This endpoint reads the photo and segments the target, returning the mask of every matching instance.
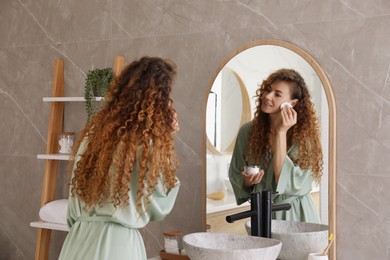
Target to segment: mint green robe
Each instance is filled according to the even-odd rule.
[[[264,161],[261,166],[265,169],[265,173],[260,183],[248,189],[243,187],[243,177],[241,174],[245,165],[245,154],[248,143],[248,135],[252,122],[248,122],[241,127],[237,137],[233,153],[229,170],[229,178],[235,194],[237,205],[244,203],[252,192],[260,192],[264,190],[270,190],[278,192],[278,195],[273,196],[273,204],[278,204],[291,203],[291,209],[287,211],[279,211],[271,213],[274,219],[316,223],[320,223],[319,216],[313,200],[310,194],[313,180],[310,170],[303,170],[290,159],[290,155],[298,153],[297,145],[294,145],[288,149],[286,157],[283,164],[278,184],[276,184],[274,177],[273,156],[270,161],[265,165]]]
[[[63,245],[60,255],[59,260],[142,260],[147,259],[146,253],[143,241],[138,229],[146,226],[149,221],[159,221],[169,214],[174,205],[180,184],[178,179],[174,188],[169,191],[165,191],[161,181],[157,185],[156,190],[150,197],[150,202],[147,206],[143,205],[143,209],[146,213],[142,215],[137,214],[136,203],[138,184],[137,182],[138,178],[136,174],[131,178],[129,196],[129,205],[122,208],[115,209],[112,203],[107,203],[102,206],[97,205],[87,211],[84,208],[85,204],[77,197],[69,196],[67,219],[70,230]],[[85,149],[85,142],[83,142],[76,157],[77,162],[80,158],[80,153],[82,154]],[[138,164],[134,169],[135,174],[138,170]]]

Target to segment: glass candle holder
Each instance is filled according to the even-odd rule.
[[[180,251],[182,232],[178,231],[170,230],[169,231],[165,231],[163,232],[164,236],[164,246],[165,252],[175,254],[180,254]]]

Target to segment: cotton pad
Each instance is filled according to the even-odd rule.
[[[283,110],[285,108],[292,108],[292,106],[289,102],[285,102],[280,105],[280,109]]]

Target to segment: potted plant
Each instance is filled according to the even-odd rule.
[[[88,71],[85,82],[85,91],[84,96],[86,101],[85,104],[86,111],[88,116],[86,121],[89,121],[99,108],[95,101],[95,97],[104,97],[106,94],[112,81],[114,78],[114,74],[112,68],[107,68],[101,69],[98,68]]]

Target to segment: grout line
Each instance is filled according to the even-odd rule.
[[[237,2],[239,6],[240,5],[244,7],[261,16],[265,19],[273,26],[276,28],[277,28],[277,25],[273,23],[271,19],[270,19],[262,13],[254,9],[243,3],[239,1]]]
[[[331,61],[332,60],[338,65],[348,74],[362,86],[373,94],[378,98],[379,98],[384,102],[390,105],[390,101],[386,100],[385,98],[374,91],[365,84],[358,79],[344,66],[338,60],[333,57],[331,57]]]
[[[189,146],[177,135],[176,136],[177,140],[178,140],[187,148],[191,151],[194,156],[195,154],[195,157],[198,157],[197,153]]]
[[[0,88],[0,94],[3,94],[10,98],[19,109],[27,120],[28,120],[33,127],[45,143],[46,145],[47,143],[44,137],[43,137],[38,129],[35,125],[30,119],[13,97],[7,92]]]
[[[18,0],[18,1],[20,4],[30,15],[38,25],[44,33],[49,40],[53,43],[54,43],[54,41],[49,35],[44,28],[39,22],[33,14],[25,5],[25,4],[22,3],[21,0]]]
[[[352,8],[353,7],[348,6],[347,3],[346,3],[342,0],[339,1],[347,8],[359,15],[363,17],[364,18],[366,18],[366,16],[362,13],[358,11],[357,10]]]
[[[358,202],[359,202],[367,209],[377,217],[380,217],[377,212],[376,212],[372,209],[365,203],[362,201],[357,197],[353,194],[349,192],[345,186],[340,183],[336,184],[338,185],[342,188],[343,188],[346,193],[353,198]]]
[[[155,235],[154,233],[149,230],[147,226],[145,226],[144,229],[151,235],[161,248],[164,248],[163,245],[162,246],[159,240]]]
[[[25,256],[22,250],[21,251],[15,242],[9,235],[9,233],[5,230],[4,229],[0,223],[0,230],[1,230],[3,234],[5,234],[8,239],[16,249],[19,254],[25,257]]]

